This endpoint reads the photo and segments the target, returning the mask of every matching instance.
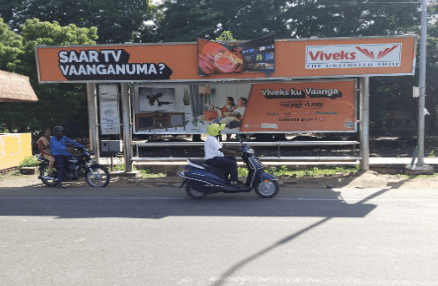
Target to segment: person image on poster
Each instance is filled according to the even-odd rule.
[[[237,102],[238,104],[234,107],[233,108],[233,112],[231,113],[226,117],[221,120],[220,119],[220,123],[225,123],[227,128],[229,129],[233,129],[233,131],[240,131],[241,124],[243,119],[246,108],[247,100],[246,98],[240,97]]]

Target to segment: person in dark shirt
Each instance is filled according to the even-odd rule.
[[[70,152],[66,150],[67,148],[66,143],[68,142],[74,145],[79,148],[83,148],[84,146],[76,142],[65,136],[65,129],[61,126],[56,126],[54,129],[54,136],[50,140],[50,145],[52,154],[56,161],[58,165],[58,169],[57,180],[58,181],[57,186],[58,189],[65,189],[62,183],[64,178],[65,169],[64,162],[64,156],[71,156]]]

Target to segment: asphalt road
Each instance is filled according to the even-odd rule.
[[[272,199],[260,199],[254,193],[210,195],[202,201],[189,200],[183,191],[173,188],[149,189],[98,189],[79,187],[60,191],[55,189],[27,187],[0,189],[0,285],[184,285],[397,285],[438,285],[438,192],[433,190],[371,189],[281,189],[279,195]]]

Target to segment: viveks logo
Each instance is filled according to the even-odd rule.
[[[307,46],[306,53],[306,69],[344,68],[391,67],[395,67],[400,66],[401,59],[402,43],[395,43],[393,44],[381,44],[359,45],[343,45],[321,46]]]
[[[380,59],[384,57],[397,48],[397,45],[395,45],[390,48],[387,48],[382,51],[379,51],[377,58],[374,57],[374,55],[373,51],[369,51],[369,50],[365,48],[363,50],[361,47],[357,46],[356,49],[357,49],[364,54],[369,58],[372,59]]]

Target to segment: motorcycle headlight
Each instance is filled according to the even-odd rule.
[[[252,148],[248,148],[244,151],[246,151],[246,153],[253,155],[254,154],[254,150]]]

